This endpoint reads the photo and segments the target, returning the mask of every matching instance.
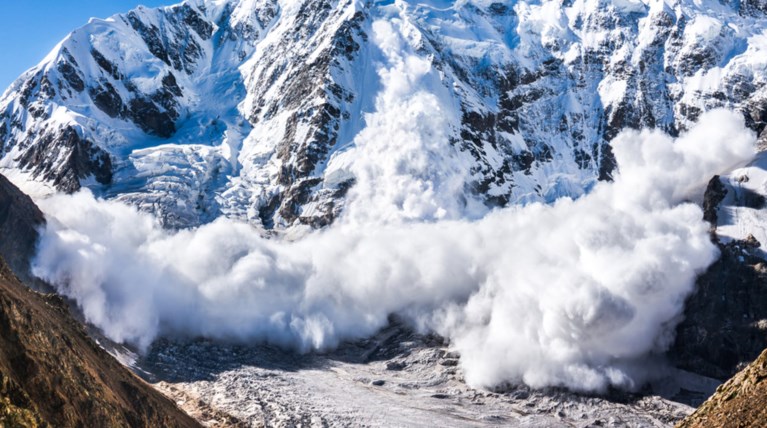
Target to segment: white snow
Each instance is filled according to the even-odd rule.
[[[722,237],[725,242],[731,239],[745,240],[750,234],[756,238],[763,246],[758,250],[762,257],[767,257],[766,247],[767,243],[767,211],[764,206],[750,206],[747,200],[757,195],[764,197],[767,196],[767,152],[762,152],[755,160],[745,167],[736,169],[722,178],[726,186],[727,194],[718,211],[718,217],[717,234]]]
[[[33,272],[57,286],[59,292],[78,301],[87,319],[115,340],[147,346],[161,333],[268,342],[302,350],[333,348],[342,340],[367,337],[388,323],[389,315],[396,312],[422,328],[443,334],[462,355],[461,365],[471,386],[489,386],[521,380],[534,387],[561,386],[583,391],[605,391],[610,385],[633,390],[646,380],[645,355],[664,351],[695,277],[718,256],[698,206],[684,202],[712,176],[752,157],[754,137],[738,115],[721,110],[704,114],[701,124],[676,140],[656,131],[626,132],[616,139],[615,150],[621,170],[614,183],[603,183],[578,200],[561,199],[552,205],[534,204],[495,211],[479,220],[440,220],[455,214],[438,204],[451,187],[426,187],[420,196],[413,188],[433,179],[404,162],[391,178],[403,186],[377,182],[379,163],[370,167],[340,224],[294,241],[264,239],[260,230],[224,218],[197,229],[173,233],[162,229],[154,217],[114,201],[99,201],[87,192],[38,201],[51,220],[43,236]],[[434,133],[430,123],[418,128],[396,122],[401,110],[388,111],[388,100],[376,113],[418,141]],[[389,24],[379,24],[382,41],[391,35]],[[401,82],[390,81],[383,93],[402,88]],[[397,222],[391,219],[395,202],[400,202]],[[390,185],[377,195],[369,190]]]
[[[690,40],[701,39],[702,42],[710,42],[717,38],[721,37],[722,27],[722,22],[713,17],[707,16],[696,16],[685,28],[685,39]]]

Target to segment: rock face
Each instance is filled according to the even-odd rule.
[[[767,419],[767,351],[765,351],[751,364],[727,382],[719,387],[716,393],[689,417],[676,426],[679,428],[728,427],[762,427]]]
[[[719,206],[726,197],[727,191],[719,176],[718,175],[713,177],[709,182],[706,190],[704,194],[703,208],[704,212],[704,220],[708,222],[712,225],[712,229],[715,230],[718,222],[718,212]]]
[[[31,280],[30,267],[29,263],[35,253],[38,236],[38,228],[43,226],[45,221],[42,213],[28,196],[23,193],[0,174],[0,257],[4,258],[14,273],[27,282]]]
[[[194,0],[162,9],[141,8],[106,20],[94,20],[67,37],[41,64],[21,76],[0,100],[0,167],[24,170],[33,178],[70,192],[84,186],[160,214],[167,225],[181,227],[202,224],[224,214],[270,229],[302,225],[324,227],[340,214],[349,189],[360,178],[353,166],[366,160],[385,168],[387,157],[365,158],[363,131],[378,123],[372,115],[394,105],[415,131],[429,118],[439,117],[441,134],[430,134],[419,147],[404,145],[382,148],[389,158],[423,156],[425,165],[438,163],[459,173],[461,199],[488,207],[580,195],[600,179],[608,179],[615,166],[608,143],[623,128],[655,127],[673,134],[682,131],[704,111],[721,106],[741,109],[750,127],[761,133],[767,124],[766,53],[759,37],[767,24],[764,5],[748,2],[624,0],[572,0],[551,3],[475,0],[456,2],[333,0]],[[395,172],[416,177],[427,193],[445,177],[424,170]],[[434,102],[418,116],[411,114],[417,100]],[[442,208],[445,216],[462,216],[461,205]],[[414,81],[419,91],[404,91]]]
[[[713,177],[709,183],[703,198],[704,218],[711,223],[711,234],[721,253],[720,259],[698,278],[696,291],[686,302],[683,322],[678,326],[676,342],[670,352],[672,359],[684,369],[722,380],[728,379],[756,358],[767,346],[767,267],[763,233],[766,176],[765,152],[761,152],[749,165],[735,170],[726,176]]]
[[[710,222],[712,239],[719,247],[722,256],[697,280],[696,292],[686,302],[683,322],[677,328],[676,340],[670,354],[675,363],[684,369],[721,380],[728,379],[759,355],[767,346],[767,267],[764,250],[760,242],[750,233],[744,240],[725,235],[734,228],[740,231],[757,230],[747,214],[753,211],[758,211],[764,206],[764,196],[760,194],[759,174],[753,173],[755,180],[752,184],[747,173],[756,167],[750,166],[733,172],[733,177],[713,177],[709,183],[703,198],[704,219]],[[759,163],[764,153],[754,162]]]
[[[728,379],[759,355],[767,346],[767,270],[765,260],[756,256],[759,244],[754,240],[744,241],[732,241],[726,244],[718,243],[722,257],[698,278],[696,292],[687,301],[684,314],[685,319],[678,327],[675,345],[670,352],[674,360],[681,368],[700,374],[722,380]]]

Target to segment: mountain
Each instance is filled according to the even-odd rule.
[[[654,128],[677,136],[706,112],[719,106],[739,110],[764,144],[767,121],[767,45],[765,39],[767,3],[759,1],[664,0],[567,0],[556,2],[469,0],[190,0],[175,6],[155,9],[140,8],[105,20],[94,20],[69,35],[41,63],[21,76],[0,98],[0,171],[37,192],[91,190],[99,197],[125,202],[157,215],[168,228],[194,227],[222,217],[244,220],[265,231],[324,227],[353,211],[364,226],[402,222],[477,218],[496,207],[584,195],[600,180],[610,180],[617,165],[609,145],[622,128]],[[765,200],[741,191],[744,183],[760,189],[765,181],[753,172],[713,180],[704,202],[707,219],[722,232],[719,248],[724,257],[698,280],[698,292],[690,297],[671,357],[684,369],[722,379],[764,347],[767,312],[760,305],[766,271],[756,242],[738,234],[764,222],[749,209],[760,210]],[[262,411],[242,404],[241,379],[263,396],[264,408],[300,404],[301,409],[272,412],[311,418],[294,394],[305,373],[291,368],[269,388],[245,375],[208,377],[230,367],[205,355],[194,343],[175,360],[161,348],[159,364],[185,371],[190,379],[164,388],[176,397],[197,400],[196,391],[225,402],[224,413]],[[30,349],[14,343],[1,347],[33,359],[37,372],[9,362],[8,397],[23,397],[14,406],[31,410],[19,417],[45,419],[49,400],[40,391],[69,391],[54,374],[54,382],[25,387],[29,373],[55,374],[51,361],[83,361],[55,348],[67,340],[54,335],[35,336]],[[454,385],[463,399],[475,393],[457,376],[458,358],[446,358],[430,344],[416,351],[437,356],[422,367],[403,353],[392,371],[382,362],[355,369],[364,390],[395,386],[404,361],[416,367],[403,375],[446,374],[429,398],[445,401]],[[10,309],[28,303],[32,310],[6,327],[25,337],[33,331],[61,331],[81,340],[73,349],[100,352],[70,320],[51,319],[40,296],[9,287]],[[34,245],[23,237],[43,224],[40,212],[14,202],[1,215],[23,219],[0,230],[10,237],[0,249],[18,275],[26,274]],[[108,400],[92,420],[110,424],[122,414],[131,425],[151,406],[125,410],[123,372],[93,382],[87,367],[65,381],[106,383]],[[235,251],[236,232],[188,251],[219,249],[238,263],[249,250]],[[631,308],[599,291],[594,313],[627,318]],[[246,260],[280,268],[288,253],[269,251],[269,258],[250,257]],[[227,312],[205,288],[200,301],[215,314]],[[179,273],[181,289],[164,280],[158,290],[188,290],[195,278]],[[242,296],[233,295],[243,314],[256,312]],[[658,415],[666,424],[682,415],[674,408]],[[118,270],[125,271],[124,259],[138,254],[127,250],[116,257]],[[612,329],[611,318],[594,317],[596,327]],[[169,260],[165,246],[144,253]],[[120,283],[105,275],[93,287]],[[362,210],[343,210],[356,201],[370,206]],[[0,201],[22,201],[12,189]],[[283,278],[277,275],[258,285],[278,285]],[[593,244],[614,231],[598,229]],[[182,297],[168,306],[188,309]],[[579,407],[566,420],[584,419]],[[206,407],[186,401],[191,409],[205,413]],[[259,415],[245,414],[234,419],[258,420]],[[177,273],[163,263],[157,273]],[[83,239],[84,247],[109,248]],[[544,266],[557,264],[554,250]],[[338,382],[336,391],[349,391],[347,383]],[[313,272],[309,264],[297,263],[303,272]],[[174,364],[193,354],[188,366]],[[359,306],[335,299],[341,308]],[[163,425],[162,421],[139,419],[145,424]],[[209,359],[214,370],[200,373]],[[182,326],[190,316],[179,310]],[[146,400],[163,409],[167,402]],[[210,284],[228,284],[217,276]],[[708,244],[705,226],[699,231]]]
[[[0,99],[0,169],[70,193],[87,186],[103,197],[118,199],[159,214],[168,227],[187,227],[205,223],[223,215],[275,230],[301,225],[323,227],[339,216],[350,190],[369,181],[365,168],[415,194],[450,194],[433,209],[411,213],[421,218],[452,218],[470,216],[496,206],[582,195],[598,180],[608,179],[615,166],[608,143],[623,128],[654,127],[673,134],[685,129],[703,112],[721,106],[742,110],[750,127],[761,134],[767,119],[765,16],[767,5],[763,1],[619,0],[508,1],[230,0],[191,0],[175,6],[156,9],[141,8],[103,20],[96,19],[70,34],[38,65],[21,76]],[[396,123],[404,134],[372,144]]]
[[[67,304],[60,297],[35,293],[19,282],[0,257],[0,375],[0,426],[74,426],[191,427],[199,425],[177,408],[174,404],[130,372],[88,337],[82,325],[70,316]]]

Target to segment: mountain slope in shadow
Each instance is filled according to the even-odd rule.
[[[89,338],[83,326],[71,316],[68,304],[58,296],[41,294],[31,290],[19,280],[19,276],[29,275],[29,261],[34,252],[38,228],[43,222],[42,214],[29,198],[0,175],[0,427],[50,426],[63,427],[107,426],[112,427],[197,427],[197,423],[174,404],[132,373]]]

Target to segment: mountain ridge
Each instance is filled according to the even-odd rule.
[[[767,377],[767,349],[753,362],[717,389],[716,393],[703,404],[689,417],[677,424],[677,428],[689,428],[719,426],[724,427],[743,427],[758,426],[763,423],[767,414],[765,410],[764,401],[767,386],[764,382]]]
[[[428,202],[436,207],[421,215],[451,218],[479,215],[492,207],[580,196],[615,168],[609,143],[620,129],[652,127],[674,134],[687,128],[702,112],[718,107],[739,108],[750,127],[761,134],[767,120],[761,33],[765,6],[752,2],[696,4],[689,1],[631,1],[577,0],[559,4],[478,0],[451,2],[366,2],[358,0],[303,2],[269,0],[198,0],[158,9],[142,8],[104,20],[94,20],[71,34],[45,60],[14,83],[0,101],[0,169],[23,172],[18,181],[33,179],[70,193],[85,185],[106,198],[116,198],[157,214],[170,227],[196,226],[225,215],[268,229],[327,226],[337,218],[368,172],[383,173],[417,195],[447,194]],[[409,133],[401,137],[411,143],[372,141],[398,112]],[[396,204],[400,195],[382,195],[382,204]],[[442,172],[423,167],[438,162]]]

